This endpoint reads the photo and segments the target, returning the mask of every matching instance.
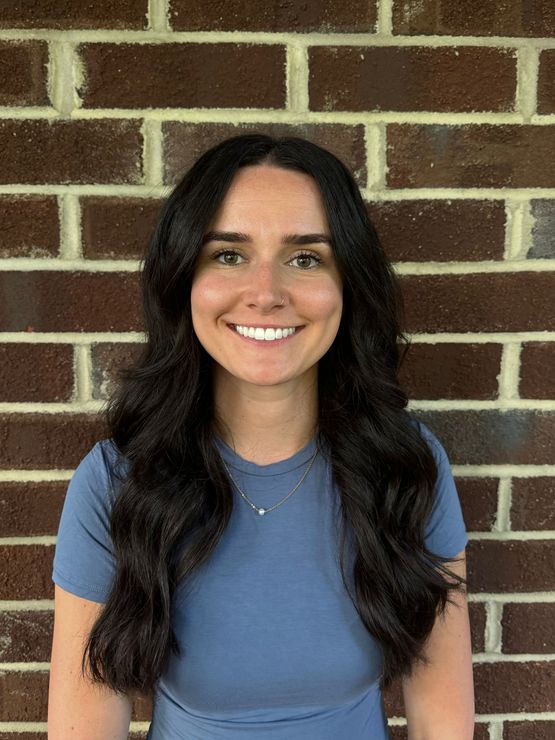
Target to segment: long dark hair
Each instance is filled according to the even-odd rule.
[[[402,331],[403,303],[398,281],[369,218],[357,185],[348,168],[330,152],[300,137],[275,137],[254,133],[228,138],[204,153],[184,175],[165,202],[144,256],[140,279],[147,341],[134,365],[119,372],[119,381],[106,406],[105,415],[114,447],[128,466],[112,501],[110,529],[117,569],[107,601],[86,642],[81,670],[89,669],[91,680],[108,685],[114,692],[148,694],[153,690],[171,650],[181,655],[169,617],[175,588],[192,574],[215,550],[232,513],[233,492],[213,439],[216,432],[211,380],[213,362],[194,334],[190,305],[191,282],[203,237],[238,168],[264,163],[309,174],[319,187],[331,231],[333,252],[343,283],[343,310],[337,337],[318,364],[318,405],[317,440],[321,449],[329,449],[333,476],[341,495],[342,524],[339,551],[342,580],[368,632],[379,642],[385,658],[379,687],[386,690],[395,678],[409,674],[417,661],[427,662],[422,649],[438,614],[445,610],[450,589],[462,589],[466,581],[447,569],[446,560],[425,548],[424,527],[432,507],[437,468],[431,449],[406,409],[408,400],[398,381],[398,370],[411,342]],[[349,573],[345,570],[344,549],[349,534],[356,555]]]

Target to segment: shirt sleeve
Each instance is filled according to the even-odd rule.
[[[434,494],[434,503],[425,530],[425,543],[429,550],[435,554],[447,558],[453,558],[466,547],[469,540],[457,490],[448,457],[442,445],[437,438],[421,421],[420,428],[423,436],[428,443],[438,466],[438,474]]]
[[[59,523],[53,563],[52,580],[64,589],[78,596],[100,603],[106,602],[115,573],[115,562],[110,534],[110,499],[111,483],[102,441],[97,443],[81,461],[70,479]]]

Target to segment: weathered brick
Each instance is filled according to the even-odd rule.
[[[533,740],[552,740],[555,736],[555,721],[535,719],[531,720],[518,721],[514,720],[504,722],[503,740],[529,740],[533,737]]]
[[[555,653],[555,635],[553,631],[553,624],[555,624],[555,603],[550,603],[509,603],[504,606],[501,620],[503,653]]]
[[[330,33],[349,32],[370,33],[374,32],[377,18],[377,0],[361,3],[356,0],[321,0],[309,2],[294,0],[269,4],[256,2],[256,0],[213,0],[207,3],[202,0],[170,0],[169,18],[173,30],[186,31],[232,31],[293,32],[317,32]]]
[[[0,469],[29,469],[33,470],[62,469],[74,470],[82,459],[92,448],[97,441],[109,436],[103,416],[97,414],[67,413],[54,414],[26,413],[11,413],[0,415]]]
[[[33,0],[32,6],[24,0],[12,0],[3,4],[0,13],[0,28],[56,28],[65,29],[76,28],[96,30],[102,28],[142,30],[147,28],[147,18],[148,0],[97,0],[85,3],[80,0],[65,0],[61,2],[50,0]]]
[[[553,331],[555,327],[555,308],[552,298],[555,292],[555,273],[543,272],[515,272],[511,273],[401,275],[401,282],[405,303],[407,329],[412,332],[526,331]]]
[[[46,42],[33,40],[20,41],[0,41],[0,68],[3,72],[0,76],[0,105],[7,106],[41,106],[50,104],[47,92],[47,74],[48,48]]]
[[[474,664],[475,709],[477,714],[508,714],[520,712],[552,712],[555,706],[555,661],[527,661],[517,662],[513,661],[481,662]],[[535,740],[542,735],[535,735],[535,726],[541,724],[537,721],[526,723],[529,734],[522,736],[528,740]],[[491,569],[491,561],[484,567]],[[506,727],[511,725],[513,721],[504,723]]]
[[[317,111],[379,111],[383,110],[406,111],[438,111],[442,112],[507,111],[513,110],[516,85],[516,59],[514,50],[476,47],[412,47],[322,46],[309,48],[309,109]]]
[[[85,80],[79,91],[84,107],[132,108],[137,107],[179,107],[284,108],[286,96],[285,71],[285,47],[281,45],[268,45],[221,43],[213,44],[203,43],[131,44],[85,43],[78,48],[86,69]],[[140,68],[141,84],[137,84],[136,73]]]
[[[523,593],[534,591],[546,591],[555,589],[555,543],[551,539],[522,541],[518,540],[494,541],[473,540],[467,552],[468,579],[474,593],[504,593],[508,592]]]
[[[539,114],[551,114],[555,113],[555,48],[541,51],[538,80],[537,97],[537,109]]]
[[[428,425],[443,444],[452,465],[552,464],[555,453],[555,412],[523,409],[502,411],[496,409],[464,410],[452,409],[447,412],[418,410],[414,415]]]
[[[514,477],[512,481],[512,496],[510,516],[512,530],[555,530],[555,508],[553,504],[555,497],[555,478],[548,476],[534,476],[527,478]]]
[[[555,35],[555,7],[551,0],[543,0],[507,2],[501,8],[497,0],[489,0],[457,2],[450,0],[393,0],[393,34],[497,36],[537,37],[547,37]]]
[[[81,220],[83,256],[88,259],[139,259],[143,256],[155,226],[164,200],[157,198],[135,198],[96,196],[86,196],[81,198]]]
[[[53,625],[53,610],[46,610],[42,611],[34,610],[28,611],[23,610],[0,612],[0,634],[3,638],[0,642],[0,658],[3,662],[50,662]]]
[[[278,124],[274,123],[262,124],[193,124],[182,122],[168,122],[163,124],[164,152],[163,159],[165,164],[164,183],[171,184],[175,183],[203,152],[226,138],[249,133],[262,133],[274,136],[301,136],[330,151],[345,163],[351,170],[360,186],[366,185],[366,163],[364,133],[364,127],[360,125],[326,124]]]
[[[531,201],[531,211],[534,221],[532,229],[532,244],[527,254],[527,259],[551,259],[555,258],[555,200],[551,199],[535,199]]]
[[[31,271],[11,272],[5,271],[0,273],[0,292],[5,296],[0,308],[0,331],[82,332],[115,331],[142,331],[140,319],[138,273],[45,271]]]
[[[551,399],[555,397],[555,374],[553,370],[555,366],[555,343],[543,342],[527,342],[522,345],[521,358],[521,365],[519,387],[519,395],[524,398],[530,398]]]
[[[62,402],[71,400],[74,392],[73,349],[70,345],[56,344],[38,344],[6,343],[0,345],[0,402]]]
[[[503,200],[473,200],[469,199],[435,200],[407,200],[368,202],[367,207],[368,214],[378,233],[382,245],[391,261],[475,261],[503,259],[505,234],[505,208]]]
[[[144,345],[139,343],[94,343],[91,347],[92,375],[92,397],[96,400],[107,400],[111,393],[119,383],[119,370],[132,364],[137,358]]]
[[[61,120],[51,121],[30,119],[26,120],[0,120],[0,149],[2,153],[2,166],[0,170],[0,183],[44,184],[49,183],[71,184],[88,183],[140,184],[143,178],[142,169],[142,136],[140,132],[141,121],[131,120]]]
[[[505,125],[475,124],[449,125],[388,124],[387,129],[387,186],[392,188],[431,187],[555,187],[555,169],[553,165],[553,152],[555,148],[555,126],[509,124]]]
[[[502,348],[501,344],[491,343],[462,344],[458,343],[440,343],[434,344],[413,342],[410,346],[400,373],[400,379],[405,390],[411,399],[460,399],[464,398],[486,400],[492,400],[498,397],[498,385],[497,376],[500,371]]]
[[[0,258],[17,257],[54,257],[58,252],[60,235],[59,230],[58,207],[56,196],[47,195],[13,195],[0,195],[0,222],[3,226],[0,230]]]
[[[57,481],[25,482],[17,481],[10,481],[0,482],[0,537],[6,537],[56,535],[67,485],[67,480]]]

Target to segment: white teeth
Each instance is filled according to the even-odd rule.
[[[272,341],[276,339],[286,338],[295,332],[296,328],[292,327],[283,329],[279,328],[276,330],[272,328],[269,328],[265,330],[263,328],[247,327],[236,325],[235,330],[243,336],[265,341]]]

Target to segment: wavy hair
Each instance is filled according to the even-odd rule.
[[[428,663],[422,649],[438,615],[445,610],[451,588],[464,590],[465,580],[447,569],[447,560],[426,549],[423,529],[432,510],[437,468],[433,452],[406,409],[408,400],[398,381],[398,372],[411,340],[402,332],[403,302],[398,280],[384,252],[351,172],[338,158],[325,149],[303,138],[252,133],[228,138],[203,153],[179,181],[163,205],[141,264],[140,280],[146,340],[135,363],[121,370],[104,412],[114,447],[129,466],[112,500],[109,526],[117,568],[107,600],[86,641],[82,665],[93,681],[103,683],[117,693],[151,693],[170,653],[181,654],[170,620],[173,592],[213,553],[229,522],[233,503],[232,489],[213,439],[217,431],[211,383],[212,360],[194,334],[190,303],[191,284],[202,240],[238,169],[263,163],[308,174],[319,187],[331,232],[333,253],[343,284],[343,311],[336,339],[318,363],[318,400],[317,439],[320,449],[329,449],[329,462],[341,499],[341,533],[338,555],[343,583],[365,627],[382,648],[384,661],[379,687],[386,690],[395,678],[410,674],[416,661]],[[343,546],[349,537],[355,551],[351,570],[346,572]]]

